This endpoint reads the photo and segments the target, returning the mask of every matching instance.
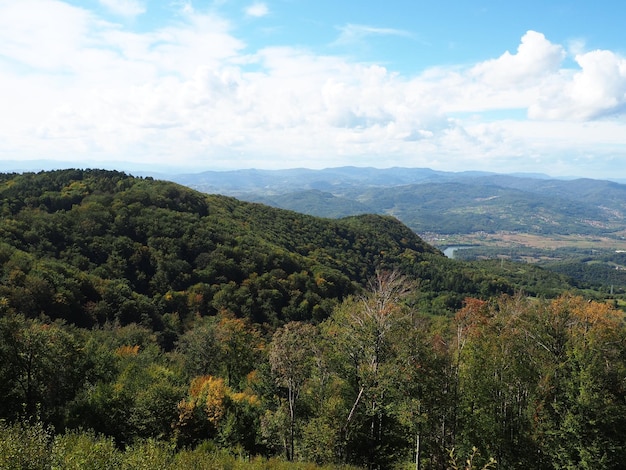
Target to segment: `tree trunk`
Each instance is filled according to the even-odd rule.
[[[417,432],[416,435],[416,449],[415,466],[415,470],[420,470],[420,439],[421,437],[419,432]]]
[[[288,461],[294,461],[294,452],[295,420],[295,393],[294,388],[291,383],[288,390],[289,396],[290,420],[290,449]]]

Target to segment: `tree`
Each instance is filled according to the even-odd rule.
[[[177,350],[183,355],[187,372],[193,377],[204,375],[218,375],[220,371],[220,361],[219,346],[216,336],[216,318],[212,317],[204,320],[203,321],[185,332],[180,338],[177,344]]]
[[[298,322],[290,322],[276,331],[273,335],[269,350],[269,359],[272,371],[278,385],[287,389],[287,398],[289,410],[289,451],[287,456],[289,460],[294,460],[295,435],[297,402],[303,385],[311,375],[311,371],[315,363],[315,357],[319,354],[316,350],[317,336],[317,329],[309,324]]]
[[[494,456],[499,464],[512,468],[536,466],[537,448],[531,437],[531,420],[528,412],[536,381],[536,371],[528,351],[528,344],[521,327],[521,317],[533,309],[533,304],[521,295],[513,297],[505,296],[487,302],[469,298],[454,320],[457,326],[459,347],[458,368],[458,435],[455,445],[465,453],[470,454],[474,445],[480,450],[479,455]]]
[[[537,392],[534,403],[535,421],[535,436],[550,465],[557,468],[621,468],[626,458],[626,451],[623,445],[623,436],[626,431],[626,405],[623,398],[626,393],[626,357],[625,353],[626,335],[622,313],[605,303],[589,302],[580,297],[567,295],[557,298],[538,310],[535,318],[527,318],[525,331],[539,361],[539,372]]]
[[[78,341],[74,334],[61,323],[47,323],[36,320],[27,319],[18,314],[8,314],[0,319],[0,384],[3,398],[0,408],[2,417],[14,418],[22,411],[28,416],[34,416],[39,412],[43,419],[52,421],[57,425],[64,425],[62,407],[73,398],[82,385],[86,372],[87,365]]]
[[[392,431],[397,423],[389,409],[389,400],[397,386],[396,367],[397,363],[393,343],[401,338],[401,332],[410,326],[410,318],[402,302],[411,289],[410,283],[396,271],[388,272],[379,271],[369,282],[369,290],[360,297],[347,299],[334,312],[324,326],[324,331],[334,346],[336,355],[334,363],[338,368],[338,374],[351,385],[352,395],[348,412],[343,425],[343,440],[352,449],[347,452],[365,456],[365,463],[371,468],[382,465],[395,458],[394,454],[399,443],[397,435]]]
[[[395,385],[390,392],[391,410],[401,426],[407,447],[407,451],[412,457],[416,470],[423,468],[423,463],[428,468],[438,468],[438,464],[446,461],[448,448],[445,440],[451,419],[452,395],[450,386],[453,382],[450,355],[437,329],[437,322],[445,321],[446,329],[449,325],[448,319],[435,319],[412,311],[410,321],[406,323],[406,328],[398,329],[392,344],[394,357]]]
[[[210,439],[230,449],[240,446],[250,454],[255,451],[259,411],[259,401],[257,396],[248,390],[241,392],[236,392],[226,385],[223,378],[207,375],[194,378],[191,382],[187,397],[180,401],[178,405],[179,418],[175,426],[178,444],[190,444],[205,440]]]
[[[261,358],[264,347],[264,343],[257,328],[245,319],[236,318],[227,312],[222,312],[215,327],[215,339],[219,348],[219,359],[223,369],[223,375],[228,386],[234,389],[244,384],[247,374],[253,370]]]

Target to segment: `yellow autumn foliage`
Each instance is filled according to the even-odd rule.
[[[115,354],[119,357],[133,357],[138,355],[139,349],[139,345],[129,346],[131,345],[124,345],[116,349]]]
[[[212,425],[217,426],[227,411],[229,404],[247,404],[251,406],[258,406],[260,402],[259,398],[255,395],[248,392],[233,392],[230,388],[226,386],[223,378],[215,377],[209,375],[205,375],[194,378],[190,384],[188,398],[184,399],[178,404],[179,416],[179,423],[182,425],[191,420],[196,410],[202,410],[206,416],[206,418]]]
[[[244,392],[238,393],[233,393],[229,396],[231,400],[236,403],[247,403],[248,405],[255,406],[260,405],[260,401],[257,395],[251,394]]]

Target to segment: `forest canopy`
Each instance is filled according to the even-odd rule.
[[[607,302],[566,292],[574,289],[566,278],[531,266],[502,263],[465,263],[447,259],[393,217],[366,215],[331,221],[216,195],[205,195],[176,184],[101,170],[65,170],[52,172],[0,175],[1,213],[0,250],[0,467],[19,454],[28,461],[22,467],[57,468],[82,455],[85,462],[108,461],[130,469],[149,454],[159,468],[196,468],[211,458],[216,466],[288,461],[389,469],[412,462],[431,469],[455,468],[470,459],[476,467],[523,468],[619,468],[626,457],[622,440],[626,427],[626,351],[622,313]]]

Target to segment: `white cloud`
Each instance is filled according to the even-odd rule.
[[[586,48],[586,41],[581,38],[575,38],[568,41],[567,48],[569,56],[575,56],[584,53]]]
[[[409,78],[379,65],[353,62],[339,56],[317,54],[300,48],[276,47],[251,50],[233,34],[229,21],[188,7],[176,21],[142,33],[103,20],[90,11],[55,0],[22,0],[0,3],[0,151],[0,158],[44,158],[156,162],[201,168],[327,166],[346,164],[382,166],[433,166],[442,169],[466,168],[507,170],[506,164],[530,171],[535,164],[555,158],[554,168],[563,173],[567,155],[580,155],[579,165],[601,166],[590,156],[626,155],[626,123],[608,118],[623,110],[626,97],[626,66],[623,58],[609,51],[593,51],[576,55],[577,68],[564,68],[565,49],[532,30],[524,35],[517,50],[474,65],[451,68],[434,68]],[[407,34],[402,31],[350,25],[343,30],[343,40],[374,34]],[[485,119],[483,113],[526,109],[534,120]],[[584,122],[601,116],[603,121]]]
[[[269,9],[265,3],[255,3],[248,6],[245,10],[246,16],[257,17],[263,17],[269,14]]]
[[[375,27],[367,25],[351,24],[346,25],[338,28],[341,33],[334,43],[336,45],[349,45],[362,40],[366,37],[371,36],[389,36],[412,37],[411,33],[399,29]]]
[[[53,0],[21,0],[17,2],[7,2],[2,4],[0,14],[0,56],[36,69],[58,69],[68,67],[72,67],[79,44],[83,43],[90,27],[97,20],[85,10],[72,7],[62,2]]]
[[[133,18],[146,12],[145,2],[138,0],[98,0],[102,6],[103,6],[111,12],[117,15],[129,18]]]
[[[144,3],[138,0],[98,0],[100,4],[101,4],[113,13],[125,17],[135,17],[146,12],[146,7]]]
[[[522,38],[516,54],[512,54],[507,51],[497,59],[489,60],[476,65],[470,73],[479,80],[491,86],[503,88],[514,88],[525,85],[530,82],[535,82],[545,76],[558,70],[565,56],[565,52],[561,46],[553,44],[545,38],[543,34],[533,31],[528,31]]]
[[[611,51],[597,50],[577,55],[575,59],[580,67],[579,71],[565,75],[550,88],[546,88],[539,101],[531,106],[528,114],[535,119],[564,119],[589,120],[626,112],[626,60]]]

